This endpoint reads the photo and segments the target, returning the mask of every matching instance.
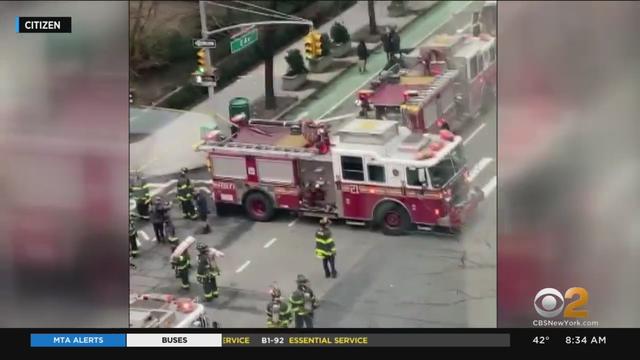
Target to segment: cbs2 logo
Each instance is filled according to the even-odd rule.
[[[534,306],[537,313],[546,318],[551,318],[557,316],[564,310],[563,317],[568,318],[584,318],[588,316],[588,311],[579,309],[587,304],[589,299],[589,295],[586,289],[579,287],[572,287],[565,292],[564,296],[557,290],[553,288],[546,288],[539,291],[536,295],[534,301]],[[566,303],[565,307],[565,300],[571,300],[577,295],[577,300]]]

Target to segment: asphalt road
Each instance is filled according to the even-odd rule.
[[[199,240],[226,253],[219,262],[223,273],[218,279],[221,297],[206,305],[209,315],[224,327],[266,327],[264,310],[269,299],[268,288],[273,281],[278,283],[287,297],[294,289],[296,274],[306,274],[322,304],[316,314],[316,327],[496,327],[496,202],[495,181],[496,135],[497,131],[495,110],[468,125],[463,134],[469,166],[476,166],[474,182],[488,191],[488,196],[462,234],[456,237],[424,233],[418,233],[400,237],[389,237],[369,229],[335,223],[332,228],[337,247],[338,279],[325,279],[320,261],[314,255],[314,234],[318,224],[313,219],[298,219],[285,212],[269,223],[258,223],[247,220],[241,213],[221,218],[212,215],[210,221],[214,230],[212,234],[194,236]],[[179,290],[179,283],[169,265],[169,246],[154,242],[152,227],[147,224],[139,224],[148,239],[141,235],[141,255],[134,262],[138,268],[131,271],[131,291],[136,292],[158,292],[202,297],[203,293],[192,272],[192,289],[186,293]],[[180,239],[195,233],[200,225],[194,222],[180,219],[175,221]],[[353,112],[356,108],[350,99],[337,107],[329,116]],[[192,176],[206,180],[206,174],[200,172]],[[157,185],[163,185],[169,179],[159,179]],[[157,186],[167,192],[172,186]],[[178,209],[172,214],[178,219]],[[465,22],[461,14],[459,24]]]

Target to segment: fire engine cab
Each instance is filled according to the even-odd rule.
[[[219,213],[229,204],[243,206],[249,217],[257,221],[268,221],[273,218],[275,209],[288,209],[304,216],[339,218],[360,225],[371,223],[387,234],[401,235],[416,227],[421,230],[432,230],[443,227],[449,230],[458,230],[483,198],[482,191],[470,184],[461,138],[444,129],[438,134],[418,134],[392,120],[352,119],[335,131],[331,129],[330,123],[321,121],[283,122],[264,120],[253,120],[230,137],[224,138],[216,132],[196,148],[206,152],[212,165],[212,195]]]
[[[189,298],[176,298],[172,295],[164,294],[146,294],[140,295],[134,294],[130,294],[130,328],[205,328],[218,327],[217,322],[211,322],[205,314],[204,306]]]

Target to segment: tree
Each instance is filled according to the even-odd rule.
[[[331,28],[330,32],[333,42],[337,44],[343,44],[349,42],[350,42],[350,36],[348,31],[344,25],[338,22],[335,22]]]
[[[263,38],[264,59],[265,65],[265,108],[271,110],[276,108],[277,104],[274,90],[273,79],[273,55],[274,51],[273,46],[273,39],[274,27],[266,25]],[[277,3],[275,0],[270,0],[268,8],[274,10],[276,9]]]
[[[131,9],[130,19],[134,21],[130,29],[129,38],[131,68],[135,75],[135,69],[145,60],[154,60],[152,59],[146,59],[149,57],[145,50],[144,40],[145,28],[151,19],[155,17],[157,9],[158,3],[154,1],[147,2],[143,1],[138,1],[137,6]]]
[[[374,1],[372,0],[368,0],[368,7],[369,21],[369,25],[370,35],[374,35],[378,34],[378,30],[377,28],[375,11],[374,6]]]

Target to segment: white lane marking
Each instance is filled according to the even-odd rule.
[[[175,189],[170,190],[167,194],[168,195],[177,193],[177,190]]]
[[[171,180],[170,180],[164,183],[148,183],[149,187],[154,188],[164,188],[170,186],[174,184],[177,184],[177,180],[175,179]]]
[[[468,142],[469,142],[486,126],[486,123],[482,123],[479,127],[470,134],[468,138],[463,141],[463,145],[465,145],[466,146]]]
[[[141,230],[137,232],[139,233],[138,234],[142,236],[145,241],[149,241],[150,239],[148,235],[147,235],[145,231]]]
[[[277,241],[277,238],[274,238],[272,239],[264,245],[264,247],[265,249],[270,247],[271,245]]]
[[[482,158],[471,170],[469,176],[470,180],[473,181],[480,173],[486,167],[493,162],[493,158]]]
[[[158,238],[154,237],[150,240],[153,242],[157,241],[157,239]]]
[[[209,188],[205,187],[196,187],[195,190],[198,191],[204,191],[210,194],[211,194],[211,192]],[[174,191],[173,189],[172,191]]]
[[[247,260],[245,263],[236,270],[236,273],[240,273],[241,272],[247,267],[248,267],[251,262],[250,260]]]
[[[298,219],[297,217],[296,219],[295,219],[287,225],[289,226],[287,227],[291,227],[294,226]]]
[[[327,111],[318,117],[317,119],[321,119],[330,113],[345,102],[346,100],[351,99],[354,94],[370,82],[374,78],[380,74],[375,72],[369,77],[361,84],[354,90],[327,110]],[[445,21],[441,23],[437,26],[432,31],[428,33],[419,41],[413,45],[413,49],[414,48],[421,44],[426,39],[434,34],[442,27],[448,23],[454,17],[450,17]],[[468,1],[464,8],[468,7],[472,2]]]
[[[485,198],[489,196],[495,189],[497,184],[497,177],[495,176],[482,188]]]

